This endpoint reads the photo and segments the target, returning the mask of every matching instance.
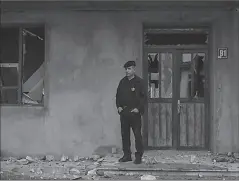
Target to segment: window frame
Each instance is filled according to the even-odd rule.
[[[18,89],[17,92],[17,103],[15,104],[9,103],[11,104],[5,103],[1,103],[0,101],[0,107],[4,106],[5,107],[9,106],[24,107],[45,107],[45,99],[46,93],[45,89],[46,71],[45,65],[46,65],[46,26],[44,23],[30,23],[32,24],[26,23],[6,23],[1,25],[1,29],[8,28],[17,28],[19,33],[19,45],[18,58],[18,62],[16,63],[1,63],[0,61],[0,67],[7,67],[5,66],[12,67],[17,67],[18,77],[18,85],[13,87],[14,86],[1,86],[0,84],[0,91],[1,95],[0,98],[2,98],[2,90],[11,89]],[[24,104],[22,100],[23,86],[23,81],[22,83],[23,77],[23,63],[24,55],[23,53],[24,49],[23,43],[24,45],[23,33],[23,29],[29,28],[33,28],[35,27],[42,27],[44,30],[44,75],[43,80],[44,96],[42,102],[38,104]]]

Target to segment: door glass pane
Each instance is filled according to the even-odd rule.
[[[164,98],[172,98],[172,53],[161,53],[161,97]]]
[[[194,53],[193,56],[193,79],[194,77],[193,86],[193,97],[196,98],[203,98],[204,96],[205,78],[204,64],[205,58],[205,53]]]
[[[0,70],[0,86],[8,87],[11,86],[18,86],[18,72],[17,67],[1,67]]]
[[[18,102],[17,98],[18,96],[18,90],[16,89],[2,89],[1,92],[0,103],[3,104],[17,104]]]
[[[19,28],[13,28],[1,27],[0,30],[0,62],[3,63],[18,63],[19,55]]]
[[[159,98],[159,54],[157,53],[148,53],[148,83],[148,87],[149,97],[152,98]]]
[[[204,96],[205,78],[204,67],[205,53],[193,53],[192,55],[192,59],[190,62],[190,64],[184,65],[181,67],[180,84],[180,98],[203,98]],[[185,54],[183,54],[182,57],[182,62],[185,62]]]
[[[180,90],[180,98],[190,98],[191,96],[191,73],[190,69],[181,69],[181,75]]]
[[[191,53],[183,53],[182,58],[182,62],[191,62]]]

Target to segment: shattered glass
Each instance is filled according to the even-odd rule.
[[[23,59],[23,74],[22,101],[25,104],[41,104],[43,103],[44,95],[44,29],[42,28],[30,28],[26,29],[23,29],[24,44],[23,45],[24,50],[22,51],[24,52]]]
[[[145,32],[144,35],[144,41],[145,45],[151,46],[164,45],[207,45],[208,43],[208,34],[204,33],[163,33]]]

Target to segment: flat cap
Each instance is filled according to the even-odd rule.
[[[129,61],[124,64],[124,68],[127,68],[131,66],[136,66],[136,65],[135,61]]]

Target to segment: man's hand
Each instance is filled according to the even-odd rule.
[[[131,112],[135,113],[139,113],[139,110],[137,108],[133,108],[135,109],[131,110]]]
[[[118,107],[118,111],[119,113],[124,109],[122,107]]]

